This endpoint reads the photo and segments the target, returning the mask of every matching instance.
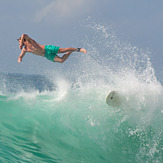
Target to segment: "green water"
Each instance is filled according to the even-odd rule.
[[[104,94],[100,96],[95,92],[91,93],[87,92],[87,97],[79,91],[71,90],[62,100],[50,95],[35,95],[35,98],[27,98],[31,94],[26,95],[12,96],[8,97],[1,96],[0,101],[0,158],[1,162],[82,162],[134,162],[162,162],[163,151],[162,150],[163,146],[162,119],[163,114],[158,105],[155,109],[144,106],[140,109],[134,107],[128,108],[112,108],[106,105],[103,99]],[[152,117],[150,114],[152,110]]]

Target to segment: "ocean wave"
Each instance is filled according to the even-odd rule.
[[[9,74],[0,74],[0,141],[0,161],[6,162],[11,160],[23,162],[35,162],[36,160],[40,162],[132,162],[162,162],[162,154],[163,130],[162,126],[163,104],[162,100],[163,94],[163,90],[162,86],[155,75],[154,69],[150,60],[150,52],[147,50],[143,50],[124,42],[120,41],[110,27],[106,27],[95,23],[86,27],[91,31],[83,40],[85,46],[88,51],[88,55],[82,55],[77,58],[77,63],[71,65],[71,69],[58,70],[58,72],[41,75]],[[115,108],[106,104],[105,100],[110,91],[117,91],[121,99],[121,105]]]

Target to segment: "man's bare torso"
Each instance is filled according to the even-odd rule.
[[[38,44],[37,42],[31,39],[28,41],[29,40],[25,40],[23,43],[25,51],[28,52],[32,53],[37,55],[44,56],[45,50],[45,46],[43,45]]]

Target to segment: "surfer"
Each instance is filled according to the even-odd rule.
[[[41,45],[36,42],[36,41],[31,38],[26,34],[22,34],[22,36],[18,39],[17,39],[19,42],[19,48],[22,50],[21,53],[18,58],[18,62],[21,62],[23,57],[25,56],[26,52],[33,53],[33,54],[45,57],[49,60],[54,61],[52,62],[57,62],[62,63],[69,57],[71,53],[76,51],[78,52],[82,52],[86,54],[88,52],[85,49],[81,48],[71,48],[73,47],[63,48],[57,47],[53,45]],[[56,55],[60,53],[65,53],[62,57],[58,57],[60,56]]]

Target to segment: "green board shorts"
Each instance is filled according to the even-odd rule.
[[[46,45],[45,48],[45,52],[44,57],[45,57],[49,60],[54,62],[54,59],[58,52],[60,47],[58,47],[51,45]]]

